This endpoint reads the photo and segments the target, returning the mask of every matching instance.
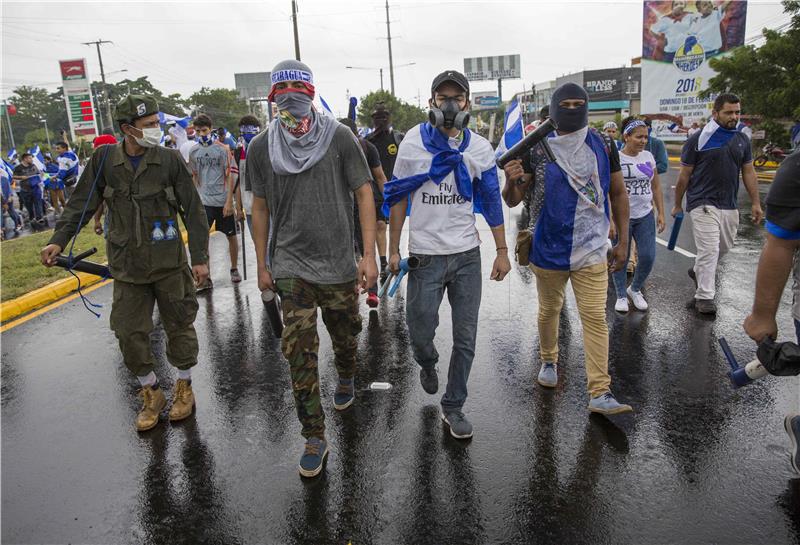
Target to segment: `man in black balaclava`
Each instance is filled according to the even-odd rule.
[[[365,139],[377,148],[381,164],[386,180],[391,180],[399,146],[405,134],[392,129],[391,111],[386,108],[385,103],[379,102],[371,115],[374,129]],[[377,206],[378,210],[376,239],[381,269],[381,283],[385,280],[387,274],[386,267],[387,263],[386,252],[387,248],[386,235],[386,229],[388,220],[380,211],[383,205],[383,197],[381,193]]]
[[[605,317],[608,270],[616,271],[625,263],[628,250],[628,225],[629,215],[627,193],[621,172],[618,151],[588,126],[588,95],[582,87],[568,82],[557,89],[552,96],[549,113],[558,126],[557,134],[547,139],[557,162],[545,165],[544,178],[546,199],[534,235],[530,253],[531,266],[536,276],[539,301],[538,322],[542,365],[537,379],[540,385],[551,388],[557,386],[558,338],[559,313],[563,305],[566,281],[571,281],[580,313],[583,329],[586,372],[590,397],[589,411],[604,414],[614,414],[632,411],[631,406],[617,402],[610,390],[611,381],[608,372],[608,329]],[[527,189],[537,165],[517,160],[505,166],[506,186],[504,193],[507,202],[519,202]],[[609,205],[618,226],[619,242],[609,254],[608,239],[610,220],[607,212]]]

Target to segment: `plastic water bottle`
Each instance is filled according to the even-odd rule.
[[[161,221],[154,221],[154,227],[151,234],[151,240],[154,242],[159,242],[164,240],[165,236],[164,232],[161,228]]]
[[[165,234],[165,240],[171,241],[178,239],[178,231],[174,224],[174,220],[167,220],[167,228]]]

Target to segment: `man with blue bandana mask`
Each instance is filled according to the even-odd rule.
[[[590,396],[589,411],[604,414],[630,412],[633,408],[617,401],[610,391],[611,380],[608,371],[608,353],[609,345],[606,309],[609,267],[613,273],[623,267],[627,257],[629,213],[627,191],[621,171],[619,155],[615,145],[588,127],[588,95],[582,87],[572,82],[558,87],[552,96],[549,113],[558,126],[557,135],[551,135],[548,141],[557,161],[545,165],[545,202],[535,230],[530,253],[539,299],[538,323],[542,364],[537,380],[543,387],[554,388],[557,384],[559,314],[564,302],[566,281],[571,281],[582,322],[586,371]],[[515,160],[505,166],[507,200],[517,192],[526,190],[536,166]],[[608,255],[609,214],[610,208],[619,227],[619,242]]]
[[[697,252],[694,267],[687,272],[695,285],[694,303],[696,311],[702,314],[716,315],[715,294],[715,279],[718,262],[733,246],[739,224],[738,195],[740,173],[751,200],[752,223],[757,224],[764,218],[759,198],[757,177],[753,166],[750,140],[736,128],[741,110],[739,97],[725,92],[715,99],[711,119],[702,130],[689,137],[684,144],[681,157],[681,168],[675,189],[673,217],[683,212],[683,198],[686,194],[686,209],[692,219],[692,227]]]
[[[239,187],[241,194],[241,200],[242,206],[247,222],[251,237],[252,237],[252,202],[253,200],[252,187],[249,183],[246,176],[246,160],[248,147],[252,139],[261,132],[261,123],[254,115],[246,115],[239,120],[239,141],[234,152],[234,158],[238,171]]]
[[[349,129],[332,118],[315,111],[312,104],[315,91],[311,69],[300,61],[288,60],[280,63],[272,70],[272,87],[268,98],[277,104],[278,115],[265,131],[254,137],[247,147],[246,182],[253,190],[252,217],[253,238],[256,247],[259,289],[277,291],[281,299],[284,325],[281,348],[289,364],[295,404],[306,444],[298,467],[302,477],[314,477],[321,472],[329,450],[325,434],[325,417],[321,401],[318,368],[319,337],[317,331],[317,313],[319,308],[332,342],[338,379],[332,402],[336,410],[346,410],[355,402],[356,337],[361,330],[361,318],[358,312],[358,288],[365,290],[377,281],[375,246],[376,216],[370,173],[361,147]],[[354,197],[358,206],[364,251],[363,257],[357,264],[354,248]]]

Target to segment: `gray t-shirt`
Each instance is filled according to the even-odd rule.
[[[349,129],[343,125],[337,128],[327,152],[317,164],[302,173],[291,175],[278,175],[272,169],[268,149],[269,130],[262,132],[251,141],[247,153],[247,178],[255,196],[266,199],[272,226],[270,253],[273,279],[299,278],[317,284],[337,284],[356,281],[356,260],[354,246],[353,192],[370,180],[371,176],[361,147]]]
[[[212,144],[207,146],[197,145],[192,148],[189,157],[189,166],[192,173],[196,175],[199,183],[198,192],[204,206],[223,207],[226,201],[227,195],[225,182],[230,168],[228,150],[219,144]]]

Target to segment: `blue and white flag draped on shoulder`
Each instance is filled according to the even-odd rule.
[[[739,131],[735,129],[732,130],[723,128],[715,120],[709,120],[702,130],[699,137],[697,147],[697,151],[706,151],[720,148],[726,145],[730,139],[734,137]]]
[[[509,104],[506,111],[504,121],[504,132],[496,151],[495,156],[498,157],[512,147],[522,139],[524,135],[523,124],[519,103],[515,97]]]
[[[383,213],[388,217],[391,207],[429,181],[438,185],[453,172],[457,190],[460,196],[473,203],[473,211],[482,214],[492,228],[504,222],[497,171],[493,150],[487,141],[465,129],[458,149],[451,148],[447,136],[427,122],[409,130],[399,148],[392,179],[385,184]]]

